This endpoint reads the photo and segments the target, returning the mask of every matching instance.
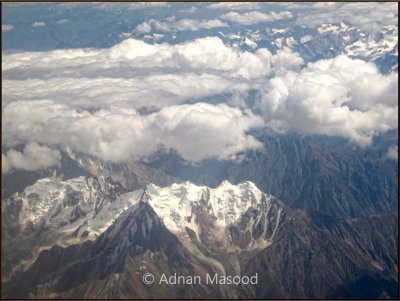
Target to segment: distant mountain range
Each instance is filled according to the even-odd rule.
[[[266,31],[262,30],[249,30],[231,34],[219,33],[226,43],[249,51],[263,47],[268,49],[274,52],[285,47],[299,53],[306,62],[322,59],[331,58],[341,54],[345,54],[352,57],[374,62],[383,73],[398,70],[398,26],[387,26],[378,32],[374,34],[362,30],[357,27],[342,23],[336,24],[331,24],[327,23],[315,28],[311,28],[303,26],[297,26],[286,28],[270,28]]]

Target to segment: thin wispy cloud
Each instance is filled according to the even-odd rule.
[[[189,31],[196,31],[202,29],[210,29],[215,28],[228,27],[228,24],[218,19],[204,20],[185,19],[177,20],[173,16],[169,21],[163,22],[151,19],[140,24],[136,27],[135,32],[140,33],[150,33],[154,31],[159,32],[166,32]]]
[[[235,23],[239,23],[245,25],[251,25],[264,22],[271,22],[294,17],[293,16],[292,13],[288,11],[265,13],[255,11],[250,12],[246,12],[242,13],[236,12],[230,12],[221,16],[221,19]]]
[[[239,11],[252,10],[259,9],[260,7],[259,3],[253,2],[218,2],[220,3],[215,3],[209,4],[207,8],[209,9],[222,10],[235,10]]]
[[[14,29],[14,26],[10,24],[2,24],[2,32],[8,32]]]

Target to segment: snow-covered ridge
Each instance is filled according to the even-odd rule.
[[[58,240],[58,244],[64,245],[76,242],[82,240],[78,236],[83,236],[87,239],[94,239],[100,234],[106,230],[119,215],[131,205],[130,200],[135,199],[140,196],[140,192],[133,192],[124,194],[119,196],[119,188],[103,177],[80,177],[63,181],[57,178],[44,178],[39,180],[33,185],[26,187],[23,193],[17,193],[9,199],[5,200],[3,211],[6,210],[14,203],[20,204],[20,208],[18,216],[18,221],[22,232],[27,228],[38,229],[44,229],[50,232],[55,232]],[[63,240],[75,232],[74,237],[68,242]]]
[[[319,27],[318,28],[318,32],[321,34],[327,33],[331,33],[337,35],[338,35],[341,33],[355,29],[355,27],[351,27],[343,22],[342,21],[339,25],[329,24],[323,24]]]
[[[15,194],[4,202],[3,214],[10,214],[17,203],[20,208],[16,218],[20,228],[20,239],[31,239],[32,254],[38,255],[39,251],[57,245],[65,247],[72,244],[81,243],[86,240],[94,240],[115,224],[119,217],[123,218],[126,212],[132,211],[142,202],[149,204],[156,214],[168,229],[192,252],[198,253],[196,242],[214,246],[220,244],[221,248],[233,251],[245,249],[249,250],[266,247],[272,240],[281,221],[282,206],[273,196],[263,193],[251,182],[245,182],[234,185],[224,180],[217,188],[198,186],[190,182],[176,183],[166,187],[159,187],[150,183],[146,188],[126,193],[120,193],[118,185],[103,177],[79,177],[63,181],[58,178],[45,178],[26,188],[24,192]],[[242,236],[246,236],[246,244],[241,243]],[[34,256],[24,266],[33,262]],[[233,235],[231,231],[232,227],[236,229]],[[235,243],[233,236],[239,237]]]
[[[224,41],[232,46],[251,51],[264,47],[273,52],[283,48],[288,48],[295,52],[298,52],[306,61],[311,60],[320,59],[320,54],[327,58],[343,54],[355,58],[359,58],[375,63],[384,70],[388,71],[390,68],[380,61],[390,57],[390,63],[394,69],[396,69],[395,58],[398,54],[398,25],[387,25],[383,27],[375,32],[368,32],[350,24],[341,23],[325,23],[315,28],[298,27],[290,28],[268,28],[264,30],[251,30],[241,31],[234,33],[228,33],[218,32]]]
[[[211,188],[204,186],[198,186],[189,182],[174,184],[168,187],[159,187],[153,184],[148,185],[146,189],[147,201],[162,220],[168,229],[173,233],[190,249],[194,250],[193,239],[187,231],[191,231],[195,235],[194,239],[204,244],[210,244],[214,248],[218,248],[218,244],[223,249],[233,251],[240,249],[261,249],[270,244],[281,222],[282,208],[279,202],[274,197],[259,190],[254,183],[248,181],[234,185],[225,180],[217,188]],[[239,238],[234,241],[235,234]],[[238,241],[246,241],[246,243],[239,243]],[[230,231],[239,231],[234,234]],[[256,235],[252,234],[258,231]]]
[[[369,58],[373,61],[387,53],[393,52],[394,55],[397,55],[398,51],[395,51],[398,46],[398,27],[394,26],[387,26],[374,37],[365,35],[361,38],[345,47],[345,51],[347,55],[352,56],[361,57],[365,57]]]
[[[159,187],[153,184],[148,185],[146,190],[149,194],[150,198],[149,202],[159,216],[163,218],[167,224],[177,219],[191,216],[193,206],[203,204],[208,205],[216,218],[225,225],[229,225],[238,221],[242,214],[250,208],[259,204],[263,193],[256,187],[254,183],[248,181],[234,185],[225,180],[217,187],[213,189],[205,186],[198,186],[189,182],[185,182],[181,184],[174,184],[168,187]]]
[[[111,225],[121,213],[139,202],[143,194],[143,189],[117,196],[114,191],[115,187],[103,177],[95,178],[80,177],[63,181],[55,178],[45,178],[38,181],[33,185],[27,187],[23,193],[14,195],[11,199],[6,200],[6,207],[12,202],[21,202],[21,207],[18,218],[22,230],[29,225],[36,227],[43,227],[51,231],[59,232],[58,244],[70,244],[64,238],[74,233],[73,243],[82,236],[86,239],[95,239]],[[198,186],[190,182],[176,183],[166,187],[159,187],[150,183],[145,190],[149,203],[171,231],[178,234],[188,227],[200,235],[199,224],[196,214],[200,214],[198,208],[206,207],[210,214],[215,219],[217,227],[222,231],[230,225],[238,223],[242,215],[250,208],[257,208],[263,196],[267,202],[272,196],[264,194],[251,182],[245,182],[234,185],[225,180],[217,188],[211,188],[204,186]]]
[[[145,188],[126,193],[116,184],[104,177],[82,177],[66,180],[54,177],[41,179],[21,192],[4,201],[3,208],[3,216],[9,217],[10,226],[5,225],[6,233],[12,233],[11,229],[15,229],[15,223],[19,227],[17,236],[7,236],[11,240],[29,242],[30,255],[15,264],[15,271],[26,269],[34,262],[41,250],[50,248],[56,245],[64,247],[74,244],[82,243],[87,240],[95,240],[109,229],[111,237],[117,235],[118,225],[132,225],[131,233],[136,222],[123,222],[127,217],[138,216],[130,214],[143,202],[147,203],[170,232],[175,235],[184,246],[197,257],[208,262],[216,261],[199,251],[198,244],[211,248],[216,252],[238,252],[265,248],[271,243],[285,215],[282,204],[272,196],[262,192],[251,182],[245,182],[234,185],[227,181],[214,188],[199,186],[189,182],[176,183],[166,187],[159,187],[151,183]],[[146,220],[146,229],[139,229],[144,240],[154,224]],[[14,208],[19,208],[16,214]]]

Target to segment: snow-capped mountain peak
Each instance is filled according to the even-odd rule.
[[[189,182],[174,184],[168,187],[159,187],[153,184],[148,185],[146,189],[149,197],[148,202],[163,221],[167,228],[184,242],[187,247],[193,248],[193,240],[218,245],[222,245],[226,248],[252,248],[265,247],[271,240],[280,222],[281,206],[273,196],[262,193],[253,183],[248,181],[235,185],[226,180],[214,189],[204,186],[198,186]],[[248,243],[238,246],[232,236],[231,230],[239,227],[244,227],[243,231],[249,236]],[[252,231],[257,226],[262,228],[260,236],[252,237]],[[267,229],[271,230],[267,240]]]
[[[211,207],[217,219],[224,219],[227,225],[236,222],[240,217],[249,207],[253,207],[260,203],[262,192],[251,182],[245,182],[234,185],[225,179],[220,185],[215,188],[211,188],[204,186],[198,186],[192,183],[188,182],[181,184],[174,184],[168,187],[159,187],[153,184],[148,185],[146,190],[150,198],[149,202],[156,211],[158,215],[169,220],[172,211],[180,215],[186,216],[190,215],[193,207],[199,204],[204,204]]]
[[[272,196],[263,193],[251,182],[245,182],[235,185],[226,180],[214,188],[199,186],[189,182],[176,183],[166,187],[161,187],[150,183],[146,188],[118,195],[118,185],[110,183],[110,179],[90,177],[80,177],[63,181],[53,178],[43,179],[26,188],[24,192],[6,200],[4,208],[7,214],[13,212],[15,204],[21,204],[14,222],[19,227],[17,231],[33,240],[33,246],[40,237],[46,237],[46,244],[41,243],[41,249],[56,245],[66,246],[97,238],[107,231],[107,237],[112,238],[118,233],[126,233],[120,231],[121,225],[129,225],[130,234],[140,232],[140,237],[147,237],[156,219],[140,216],[140,212],[149,212],[141,209],[150,207],[168,230],[173,234],[189,249],[196,253],[196,242],[215,246],[215,250],[222,249],[234,251],[238,249],[249,250],[266,247],[272,240],[281,222],[282,204]],[[119,217],[128,215],[127,222],[115,224]],[[136,219],[140,219],[141,229],[137,229]],[[40,250],[32,246],[32,254]]]

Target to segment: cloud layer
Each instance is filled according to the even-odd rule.
[[[271,53],[266,49],[260,49],[255,52],[243,52],[225,45],[218,37],[207,37],[181,44],[174,45],[164,44],[148,44],[140,40],[128,39],[108,49],[76,49],[58,50],[46,52],[28,52],[6,55],[3,59],[2,66],[8,77],[43,78],[66,77],[97,77],[101,75],[111,77],[122,77],[129,78],[152,74],[167,73],[194,72],[200,74],[225,72],[225,76],[230,78],[239,77],[246,79],[258,78],[267,75],[270,71],[270,62]]]
[[[260,8],[259,3],[251,2],[220,2],[218,3],[213,3],[208,5],[207,7],[208,9],[225,10],[235,10],[239,11],[246,10],[252,10]]]
[[[202,29],[208,29],[224,27],[228,27],[228,24],[218,19],[204,20],[187,19],[183,19],[176,21],[175,17],[172,17],[166,22],[159,21],[154,19],[151,19],[140,24],[135,28],[135,32],[140,33],[150,33],[154,31],[159,32],[166,32],[189,31],[196,31]]]
[[[68,49],[43,52],[22,52],[3,55],[3,144],[9,148],[21,143],[52,145],[67,144],[74,149],[114,162],[145,158],[161,148],[176,149],[186,160],[195,162],[207,158],[231,159],[241,152],[262,147],[261,143],[248,133],[253,129],[266,127],[278,131],[293,131],[344,137],[361,145],[368,145],[374,135],[397,127],[398,96],[397,73],[382,75],[373,64],[342,56],[305,65],[300,55],[285,48],[274,54],[263,48],[250,52],[225,45],[218,37],[207,37],[180,44],[149,44],[139,40],[127,39],[109,49]],[[19,155],[5,154],[6,169],[17,168],[16,158],[27,167],[32,155],[26,150]],[[262,115],[251,113],[243,99],[250,89],[259,91],[255,110]],[[218,103],[222,95],[233,95],[225,101],[230,105]]]
[[[74,149],[96,156],[108,161],[118,162],[147,157],[160,148],[175,149],[188,161],[197,161],[212,157],[223,159],[231,158],[237,153],[249,149],[260,148],[261,144],[252,137],[246,134],[252,128],[262,127],[263,123],[261,118],[248,111],[242,111],[223,104],[217,105],[198,103],[191,105],[179,105],[166,107],[157,112],[143,116],[133,109],[113,108],[109,110],[101,110],[94,113],[74,110],[68,106],[48,101],[20,101],[12,103],[5,107],[3,125],[8,130],[2,134],[4,142],[8,145],[33,141],[51,145],[65,144],[70,146]]]
[[[13,169],[20,170],[33,171],[47,168],[53,166],[58,165],[60,153],[56,150],[50,148],[46,146],[42,146],[34,142],[26,145],[23,151],[19,152],[13,149],[9,150],[6,154],[2,154],[2,174],[6,174]]]
[[[283,51],[274,56],[267,49],[261,49],[254,52],[243,52],[227,46],[218,38],[209,37],[178,45],[158,44],[149,45],[139,40],[128,39],[108,49],[90,49],[60,50],[45,52],[32,52],[16,53],[3,56],[3,106],[16,100],[38,100],[49,99],[75,108],[92,109],[108,109],[113,106],[139,109],[145,107],[159,108],[224,93],[242,93],[262,79],[274,72],[274,64],[279,66]],[[293,59],[285,69],[299,68],[292,64],[302,62],[297,54],[293,54]]]

